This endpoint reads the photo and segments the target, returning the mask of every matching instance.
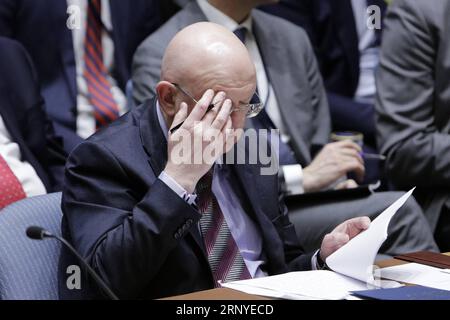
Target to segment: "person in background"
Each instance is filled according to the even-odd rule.
[[[417,195],[433,231],[438,245],[443,252],[450,251],[450,74],[450,2],[445,0],[428,1],[422,0],[395,0],[388,12],[386,18],[383,44],[379,71],[377,77],[377,100],[376,104],[378,141],[382,152],[387,156],[387,170],[395,186],[402,189],[417,186]]]
[[[376,91],[375,78],[375,72],[379,63],[379,54],[382,37],[383,19],[387,6],[386,0],[342,0],[338,1],[330,0],[280,0],[279,4],[265,6],[260,9],[283,18],[300,26],[307,32],[313,46],[327,93],[332,124],[332,130],[337,132],[346,131],[361,132],[364,136],[364,152],[377,154],[374,104]],[[376,159],[366,160],[366,182],[372,182],[384,177],[380,168],[385,164]],[[375,10],[367,10],[373,6],[377,6]]]
[[[303,29],[280,18],[253,9],[259,5],[277,2],[270,0],[239,1],[235,0],[198,0],[190,3],[138,47],[133,62],[134,99],[139,102],[153,96],[160,77],[163,54],[170,40],[181,28],[200,21],[208,21],[220,24],[236,34],[245,44],[256,67],[258,93],[266,107],[259,115],[248,122],[249,126],[266,129],[279,128],[281,133],[280,156],[281,165],[280,178],[288,203],[290,217],[297,229],[297,234],[303,247],[307,250],[312,250],[320,245],[322,238],[338,224],[348,219],[364,214],[373,219],[401,195],[397,192],[381,192],[362,194],[348,192],[346,197],[332,196],[322,193],[316,198],[307,195],[327,189],[354,187],[356,182],[346,180],[347,173],[355,171],[360,175],[364,175],[364,164],[360,154],[360,146],[350,142],[328,143],[331,129],[327,99],[312,47]],[[390,227],[390,237],[380,251],[390,255],[421,250],[438,250],[422,211],[415,200],[410,200],[395,217]]]
[[[0,210],[10,204],[25,198],[62,190],[64,166],[66,156],[62,148],[61,139],[54,134],[53,128],[44,111],[44,102],[40,94],[35,70],[30,58],[23,47],[19,43],[6,38],[0,37]]]
[[[135,50],[142,40],[160,26],[177,8],[170,1],[148,0],[135,0],[131,1],[115,0],[46,0],[42,1],[26,0],[0,0],[0,36],[10,37],[20,42],[27,49],[35,65],[49,116],[54,123],[56,132],[64,138],[65,149],[68,153],[79,143],[100,128],[114,120],[127,111],[126,88],[130,74],[131,60]]]
[[[370,222],[366,216],[346,221],[324,237],[319,250],[307,253],[298,245],[294,228],[287,218],[287,210],[278,192],[279,186],[276,174],[266,175],[261,173],[261,164],[239,164],[216,161],[231,150],[242,136],[247,116],[261,110],[261,103],[254,100],[256,89],[256,73],[254,65],[245,46],[233,33],[218,25],[204,22],[192,25],[180,31],[169,44],[163,58],[161,80],[156,86],[158,97],[149,100],[78,146],[69,157],[66,173],[66,184],[63,196],[63,233],[121,299],[148,299],[175,295],[218,287],[221,280],[225,282],[283,273],[293,270],[310,270],[324,267],[323,261],[333,252],[369,226]],[[176,151],[185,138],[194,145],[185,149],[188,161],[179,162]],[[66,289],[66,278],[61,278],[61,293],[74,297],[75,292]],[[102,296],[91,286],[80,298]],[[211,147],[217,150],[212,159],[206,160],[203,151]],[[69,262],[63,257],[61,267],[63,275]],[[218,134],[215,139],[206,138],[211,129]],[[250,154],[252,146],[245,146],[245,156]],[[200,161],[192,161],[200,153]]]

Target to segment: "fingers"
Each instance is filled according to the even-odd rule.
[[[365,217],[360,217],[349,220],[349,223],[355,227],[355,228],[360,230],[361,231],[368,229],[370,225],[371,221],[369,217],[363,216]]]
[[[348,180],[347,180],[338,184],[335,188],[335,190],[339,190],[350,189],[357,188],[358,186],[358,185],[354,180],[350,179]]]
[[[221,91],[215,95],[211,104],[213,107],[211,110],[208,105],[208,110],[204,116],[202,120],[203,122],[206,126],[210,126],[218,115],[222,109],[226,96],[225,92]]]
[[[343,233],[330,233],[325,236],[323,240],[323,245],[321,251],[325,254],[325,258],[349,242],[350,238],[347,234]]]
[[[225,126],[230,118],[231,111],[232,107],[232,103],[230,99],[226,99],[219,111],[217,115],[211,125],[212,128],[221,131]]]
[[[170,131],[168,132],[171,132],[172,128],[179,126],[179,124],[183,123],[183,121],[185,121],[188,116],[188,105],[184,102],[182,102],[178,111],[175,115],[174,119],[172,123],[172,127]]]
[[[360,153],[362,152],[362,150],[361,146],[360,146],[351,140],[345,140],[341,141],[332,143],[330,144],[333,145],[337,148],[343,148],[352,149]]]
[[[350,148],[344,148],[340,150],[341,155],[357,160],[359,163],[364,164],[364,161],[362,156],[360,152],[354,149]]]
[[[350,239],[354,237],[363,231],[369,228],[371,222],[369,218],[367,217],[358,217],[356,218],[350,219],[344,222],[337,227],[333,230],[332,234],[337,233],[343,233],[347,234],[350,238]]]
[[[195,123],[202,120],[208,109],[208,108],[212,101],[214,97],[214,91],[210,89],[208,89],[203,95],[202,97],[194,107],[193,109],[187,118],[185,122],[185,126],[188,127],[193,127]]]

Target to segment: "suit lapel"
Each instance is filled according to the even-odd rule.
[[[76,79],[76,66],[73,42],[72,33],[66,26],[66,21],[68,17],[66,14],[67,8],[67,1],[54,0],[51,6],[48,6],[48,10],[53,10],[54,14],[49,14],[50,17],[54,17],[53,21],[55,32],[55,43],[59,46],[59,50],[61,57],[61,61],[64,71],[65,78],[69,88],[72,100],[72,108],[74,108],[76,113],[76,98],[77,94]]]
[[[302,112],[301,106],[292,104],[296,101],[301,102],[302,93],[292,80],[283,69],[283,65],[280,61],[286,61],[286,52],[281,44],[277,41],[278,37],[275,34],[271,36],[271,32],[262,22],[260,17],[261,13],[254,9],[253,16],[253,30],[269,81],[275,93],[278,105],[283,121],[290,136],[293,141],[291,145],[299,162],[304,165],[309,164],[311,159],[309,146],[305,141],[299,128],[306,128],[301,122],[302,117],[298,115]],[[295,117],[291,116],[295,112]]]

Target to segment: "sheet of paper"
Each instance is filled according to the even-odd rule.
[[[343,299],[348,296],[350,291],[367,290],[368,288],[365,283],[344,276],[331,271],[318,270],[318,271],[293,272],[280,275],[226,283],[223,283],[222,286],[252,294],[289,299],[323,299],[334,300]]]
[[[356,236],[345,245],[328,257],[326,260],[327,265],[333,270],[339,273],[370,284],[377,285],[373,275],[373,267],[377,253],[382,244],[387,238],[387,232],[389,223],[394,215],[404,204],[411,195],[415,188],[408,192],[395,202],[376,218],[371,224],[369,229]]]
[[[381,269],[381,277],[402,282],[430,287],[443,290],[450,290],[450,273],[445,272],[445,270],[429,266],[419,264],[415,263],[410,263],[408,264],[391,267]]]

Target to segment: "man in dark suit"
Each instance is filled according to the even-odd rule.
[[[44,0],[40,1],[26,0],[0,0],[0,35],[13,38],[21,42],[30,54],[36,66],[39,79],[42,85],[42,92],[50,118],[54,121],[56,132],[64,138],[65,148],[68,151],[103,125],[115,119],[127,110],[126,95],[126,85],[130,75],[131,60],[136,48],[142,40],[158,27],[173,10],[168,1],[148,0],[124,1],[120,0]]]
[[[287,218],[286,209],[280,197],[277,175],[263,175],[259,164],[236,164],[233,157],[221,157],[233,149],[240,137],[247,117],[261,111],[262,104],[255,100],[256,80],[255,68],[243,43],[224,27],[210,23],[199,23],[188,27],[179,32],[170,43],[163,58],[161,80],[157,85],[158,98],[151,99],[78,146],[69,157],[62,206],[64,212],[63,229],[66,236],[120,298],[152,298],[175,295],[218,286],[218,281],[228,281],[321,267],[325,258],[367,227],[370,223],[367,217],[356,218],[342,224],[324,238],[320,250],[312,253],[305,253],[297,244],[294,228]],[[237,157],[249,155],[250,146],[246,149],[237,143]],[[63,271],[68,263],[61,263]],[[66,289],[63,279],[61,289]]]
[[[314,48],[327,92],[333,131],[355,131],[363,133],[366,148],[368,153],[376,153],[374,99],[376,91],[375,84],[375,71],[378,65],[378,58],[381,41],[382,29],[371,29],[367,26],[382,27],[382,21],[387,5],[385,0],[345,0],[341,1],[327,0],[281,0],[279,4],[262,7],[262,10],[286,19],[304,28],[308,35]],[[366,163],[368,175],[367,182],[379,178],[379,160],[371,160]],[[378,6],[374,10],[366,11],[372,5]]]
[[[326,95],[311,45],[304,30],[285,20],[252,8],[273,0],[256,0],[243,2],[238,0],[198,0],[190,3],[156,32],[147,38],[137,49],[133,62],[134,98],[138,101],[143,101],[153,95],[160,76],[163,53],[170,39],[182,28],[196,22],[208,20],[222,25],[239,35],[246,45],[257,69],[258,92],[267,107],[248,124],[268,128],[279,127],[284,147],[280,180],[284,181],[286,194],[292,196],[288,203],[291,219],[295,224],[302,247],[311,250],[319,246],[324,235],[332,230],[334,226],[350,218],[364,214],[373,219],[401,195],[394,192],[381,192],[360,194],[348,192],[347,197],[329,196],[321,193],[319,197],[309,197],[310,193],[337,187],[346,187],[353,182],[345,181],[348,172],[355,171],[362,175],[365,170],[359,147],[353,143],[329,143],[331,124]],[[392,255],[412,251],[437,249],[420,207],[412,200],[395,216],[390,228],[390,237],[383,247],[382,252]]]
[[[16,42],[9,39],[0,37],[0,182],[0,209],[14,201],[30,196],[40,195],[49,192],[60,191],[62,187],[65,155],[61,145],[61,139],[55,136],[52,125],[46,116],[44,109],[44,102],[40,94],[35,71],[30,58],[23,47]]]
[[[443,251],[450,251],[450,94],[450,2],[445,0],[428,1],[424,0],[395,0],[387,15],[379,72],[377,76],[378,93],[376,106],[377,112],[377,128],[379,141],[382,152],[387,156],[387,170],[396,186],[403,189],[413,185],[418,187],[418,200],[424,207],[425,214],[435,234],[436,240]]]

